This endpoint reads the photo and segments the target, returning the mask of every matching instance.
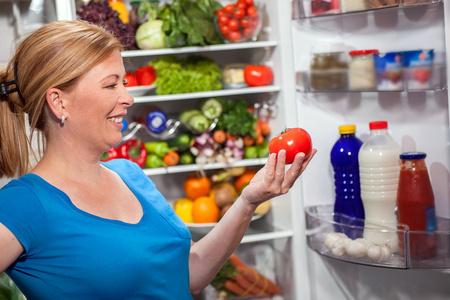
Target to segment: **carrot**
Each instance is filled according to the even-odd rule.
[[[213,135],[213,137],[214,141],[220,144],[223,144],[226,140],[226,135],[224,131],[222,130],[216,130]]]
[[[237,295],[242,295],[245,291],[245,289],[243,288],[238,284],[234,281],[229,279],[225,281],[225,283],[224,288],[229,291]]]
[[[257,124],[257,127],[259,127],[261,131],[262,135],[266,136],[270,134],[270,127],[268,123],[269,122],[262,121],[264,120],[259,119],[256,124]]]
[[[235,253],[232,253],[230,257],[229,258],[230,261],[233,266],[244,266],[244,264],[240,259]]]
[[[255,281],[250,281],[242,274],[238,274],[234,279],[236,283],[240,285],[241,287],[245,289],[245,292],[241,295],[246,295],[250,294],[255,295],[260,295],[264,294],[264,292],[261,288],[257,286],[257,282]]]
[[[174,166],[179,163],[180,158],[179,154],[175,151],[168,151],[163,158],[163,160],[167,165],[168,166]]]
[[[261,293],[272,294],[281,294],[281,291],[279,287],[273,282],[257,271],[256,270],[244,265],[240,265],[236,266],[237,271],[249,281],[254,282],[257,287],[263,292]]]
[[[244,146],[252,146],[255,142],[255,138],[253,138],[250,134],[246,134],[245,136],[244,134],[243,140]]]

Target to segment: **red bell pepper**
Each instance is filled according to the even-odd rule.
[[[130,139],[121,145],[118,150],[119,152],[120,157],[124,158],[136,163],[142,168],[146,165],[145,164],[147,156],[147,151],[145,147],[145,145],[141,140],[135,139]]]
[[[102,162],[106,162],[113,159],[119,158],[119,153],[117,149],[115,148],[113,148],[108,151],[109,152],[105,152],[101,155],[100,159]]]

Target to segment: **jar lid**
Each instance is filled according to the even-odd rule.
[[[387,129],[388,127],[388,122],[386,121],[377,121],[373,122],[370,122],[369,124],[369,128],[370,130],[374,130]]]
[[[332,53],[345,52],[345,44],[343,43],[320,43],[313,45],[311,48],[311,52],[319,54],[320,53]]]
[[[405,160],[413,160],[422,159],[426,158],[426,153],[422,152],[405,152],[401,154],[400,155],[400,159]]]
[[[348,134],[355,133],[356,129],[356,125],[341,125],[340,127],[339,125],[339,130],[340,134]]]
[[[369,50],[357,50],[351,51],[350,50],[349,55],[354,56],[359,55],[376,54],[377,54],[378,56],[379,52],[380,51],[373,49]]]

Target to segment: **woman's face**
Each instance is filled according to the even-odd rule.
[[[89,149],[101,153],[107,151],[112,147],[120,143],[122,139],[121,131],[123,127],[122,121],[127,112],[127,108],[133,104],[134,100],[125,88],[124,83],[125,71],[122,58],[119,51],[114,51],[111,55],[84,75],[78,83],[74,90],[70,92],[68,103],[65,108],[68,114],[67,122],[64,125],[76,142]]]

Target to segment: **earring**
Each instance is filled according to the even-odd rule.
[[[66,119],[65,120],[65,116],[63,113],[61,116],[61,124],[64,124]]]

